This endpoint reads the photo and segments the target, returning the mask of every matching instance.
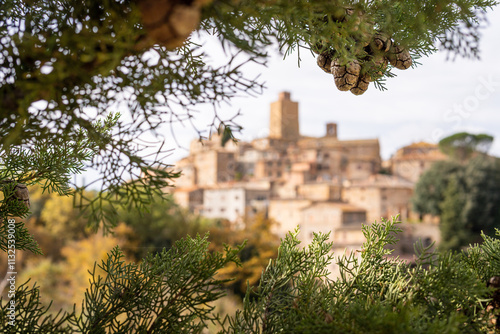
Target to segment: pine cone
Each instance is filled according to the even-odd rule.
[[[333,74],[335,83],[338,89],[342,91],[347,91],[356,86],[358,82],[359,77],[361,69],[360,63],[356,60],[351,62],[346,65],[341,65],[337,58],[331,62],[331,73]]]
[[[30,208],[30,204],[29,193],[27,186],[24,184],[19,183],[15,186],[14,191],[14,196],[18,201],[23,202],[25,206],[29,209]]]
[[[331,14],[331,18],[337,22],[342,23],[353,20],[354,26],[351,30],[352,34],[351,36],[357,43],[350,51],[357,59],[346,65],[341,65],[340,59],[332,59],[335,53],[335,49],[325,41],[321,41],[311,46],[311,49],[318,54],[317,61],[318,66],[324,71],[333,74],[335,83],[338,89],[342,91],[349,91],[356,95],[361,95],[367,90],[370,81],[376,80],[383,76],[386,69],[389,63],[396,68],[403,70],[409,68],[412,64],[412,59],[408,50],[395,44],[391,37],[381,32],[373,33],[374,22],[369,21],[369,20],[362,11],[356,11],[352,8],[339,8],[336,12]]]
[[[361,95],[367,91],[370,81],[372,81],[370,76],[366,73],[360,75],[356,84],[349,90],[355,95]]]
[[[196,29],[201,19],[201,7],[212,1],[210,0],[196,0],[192,1],[186,0],[139,0],[138,5],[141,11],[142,21],[148,32],[148,36],[155,42],[164,46],[168,49],[173,49],[182,45],[194,29]]]
[[[332,62],[332,58],[330,52],[324,52],[317,56],[317,64],[321,69],[327,73],[332,73],[331,66]]]
[[[405,69],[409,68],[412,64],[412,60],[409,51],[394,44],[393,45],[387,55],[387,56],[389,60],[390,64],[396,68],[404,70]]]
[[[374,35],[373,39],[370,44],[370,45],[373,50],[377,50],[385,52],[389,51],[392,45],[392,43],[391,39],[387,36],[383,34],[379,33],[375,34],[377,35]]]
[[[9,196],[6,201],[17,201],[22,202],[29,210],[30,206],[29,192],[26,185],[21,183],[16,184],[12,190],[12,187],[13,180],[3,180],[2,182],[4,195]]]

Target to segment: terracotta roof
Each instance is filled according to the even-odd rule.
[[[422,141],[414,143],[404,147],[413,148],[428,148],[433,147],[437,148],[438,146],[438,145]]]
[[[405,146],[397,150],[397,152],[392,156],[390,160],[394,161],[421,160],[433,161],[444,160],[448,157],[440,151],[438,145],[421,141],[422,142],[417,142],[407,146]]]
[[[367,210],[351,204],[342,202],[324,201],[312,201],[312,203],[306,207],[305,207],[300,210],[305,210],[315,206],[329,206],[336,207],[340,209],[344,212],[357,212],[361,211],[365,212]]]
[[[237,181],[231,180],[233,181],[221,182],[214,185],[203,187],[207,190],[224,190],[239,189],[254,190],[258,190],[269,191],[270,187],[269,182],[262,181],[250,182]]]
[[[413,188],[414,184],[407,180],[398,176],[381,174],[375,174],[366,179],[358,180],[354,180],[349,183],[346,187],[377,187],[398,188]]]
[[[422,152],[416,152],[408,154],[403,154],[396,156],[395,156],[390,160],[397,161],[418,160],[437,161],[441,160],[445,160],[448,158],[445,154],[438,150],[432,150],[434,151]]]
[[[333,137],[325,136],[327,137],[312,138],[302,139],[297,142],[299,147],[310,147],[314,148],[321,147],[333,147],[352,146],[368,144],[375,145],[373,144],[379,145],[379,139],[370,139],[348,140],[339,140]]]
[[[190,186],[192,187],[188,187],[174,188],[174,192],[189,192],[197,190],[202,190],[204,189],[198,186]]]

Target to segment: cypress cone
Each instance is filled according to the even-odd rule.
[[[212,1],[209,0],[139,0],[138,5],[141,12],[142,21],[148,33],[148,37],[155,43],[159,43],[169,49],[173,49],[182,45],[189,36],[199,25],[201,17],[201,8]]]
[[[412,64],[412,59],[408,50],[398,45],[386,34],[380,31],[370,36],[369,29],[364,29],[361,37],[352,36],[360,42],[360,50],[352,50],[358,59],[343,65],[339,59],[334,58],[335,50],[333,46],[328,47],[328,42],[321,41],[311,49],[318,54],[317,59],[317,65],[324,71],[332,74],[337,88],[342,91],[349,91],[356,95],[361,95],[367,90],[370,82],[376,80],[382,76],[389,63],[395,68],[403,70],[409,68]],[[374,24],[366,20],[363,12],[359,12],[357,16],[353,16],[355,12],[353,8],[346,8],[332,15],[332,18],[339,22],[346,22],[354,18],[354,28],[351,32],[355,33],[362,24],[374,26]],[[327,49],[329,51],[318,51]]]

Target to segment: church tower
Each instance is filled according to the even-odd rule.
[[[278,101],[271,103],[270,122],[270,133],[269,137],[279,139],[290,140],[294,141],[299,139],[300,135],[299,132],[298,103],[291,101],[289,92],[280,92]]]

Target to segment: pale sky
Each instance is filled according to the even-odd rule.
[[[304,52],[301,56],[302,60],[300,69],[297,65],[297,56],[293,55],[284,60],[278,55],[272,58],[268,67],[251,67],[247,73],[254,76],[260,73],[267,87],[263,95],[253,98],[249,97],[233,99],[232,106],[223,106],[223,113],[229,115],[239,110],[243,113],[236,121],[245,128],[237,137],[245,142],[268,134],[270,103],[276,100],[280,91],[290,91],[292,100],[299,102],[300,130],[302,135],[313,136],[323,136],[325,132],[325,123],[336,122],[340,139],[379,138],[382,158],[387,159],[399,148],[417,141],[437,142],[442,138],[456,132],[464,131],[476,133],[487,133],[496,137],[490,152],[500,157],[500,8],[488,14],[489,26],[484,29],[480,47],[482,60],[471,60],[458,58],[454,61],[447,61],[445,53],[437,53],[420,60],[421,66],[403,71],[395,69],[397,77],[387,79],[386,91],[377,90],[372,84],[363,96],[355,96],[349,92],[341,92],[336,89],[332,76],[325,73],[317,67],[315,58]],[[176,138],[182,146],[187,147],[196,134],[189,127],[176,129]],[[206,114],[199,117],[197,123],[200,128],[211,122],[211,112],[207,109]],[[172,164],[188,152],[178,147],[168,160]],[[172,149],[177,146],[172,142]]]

